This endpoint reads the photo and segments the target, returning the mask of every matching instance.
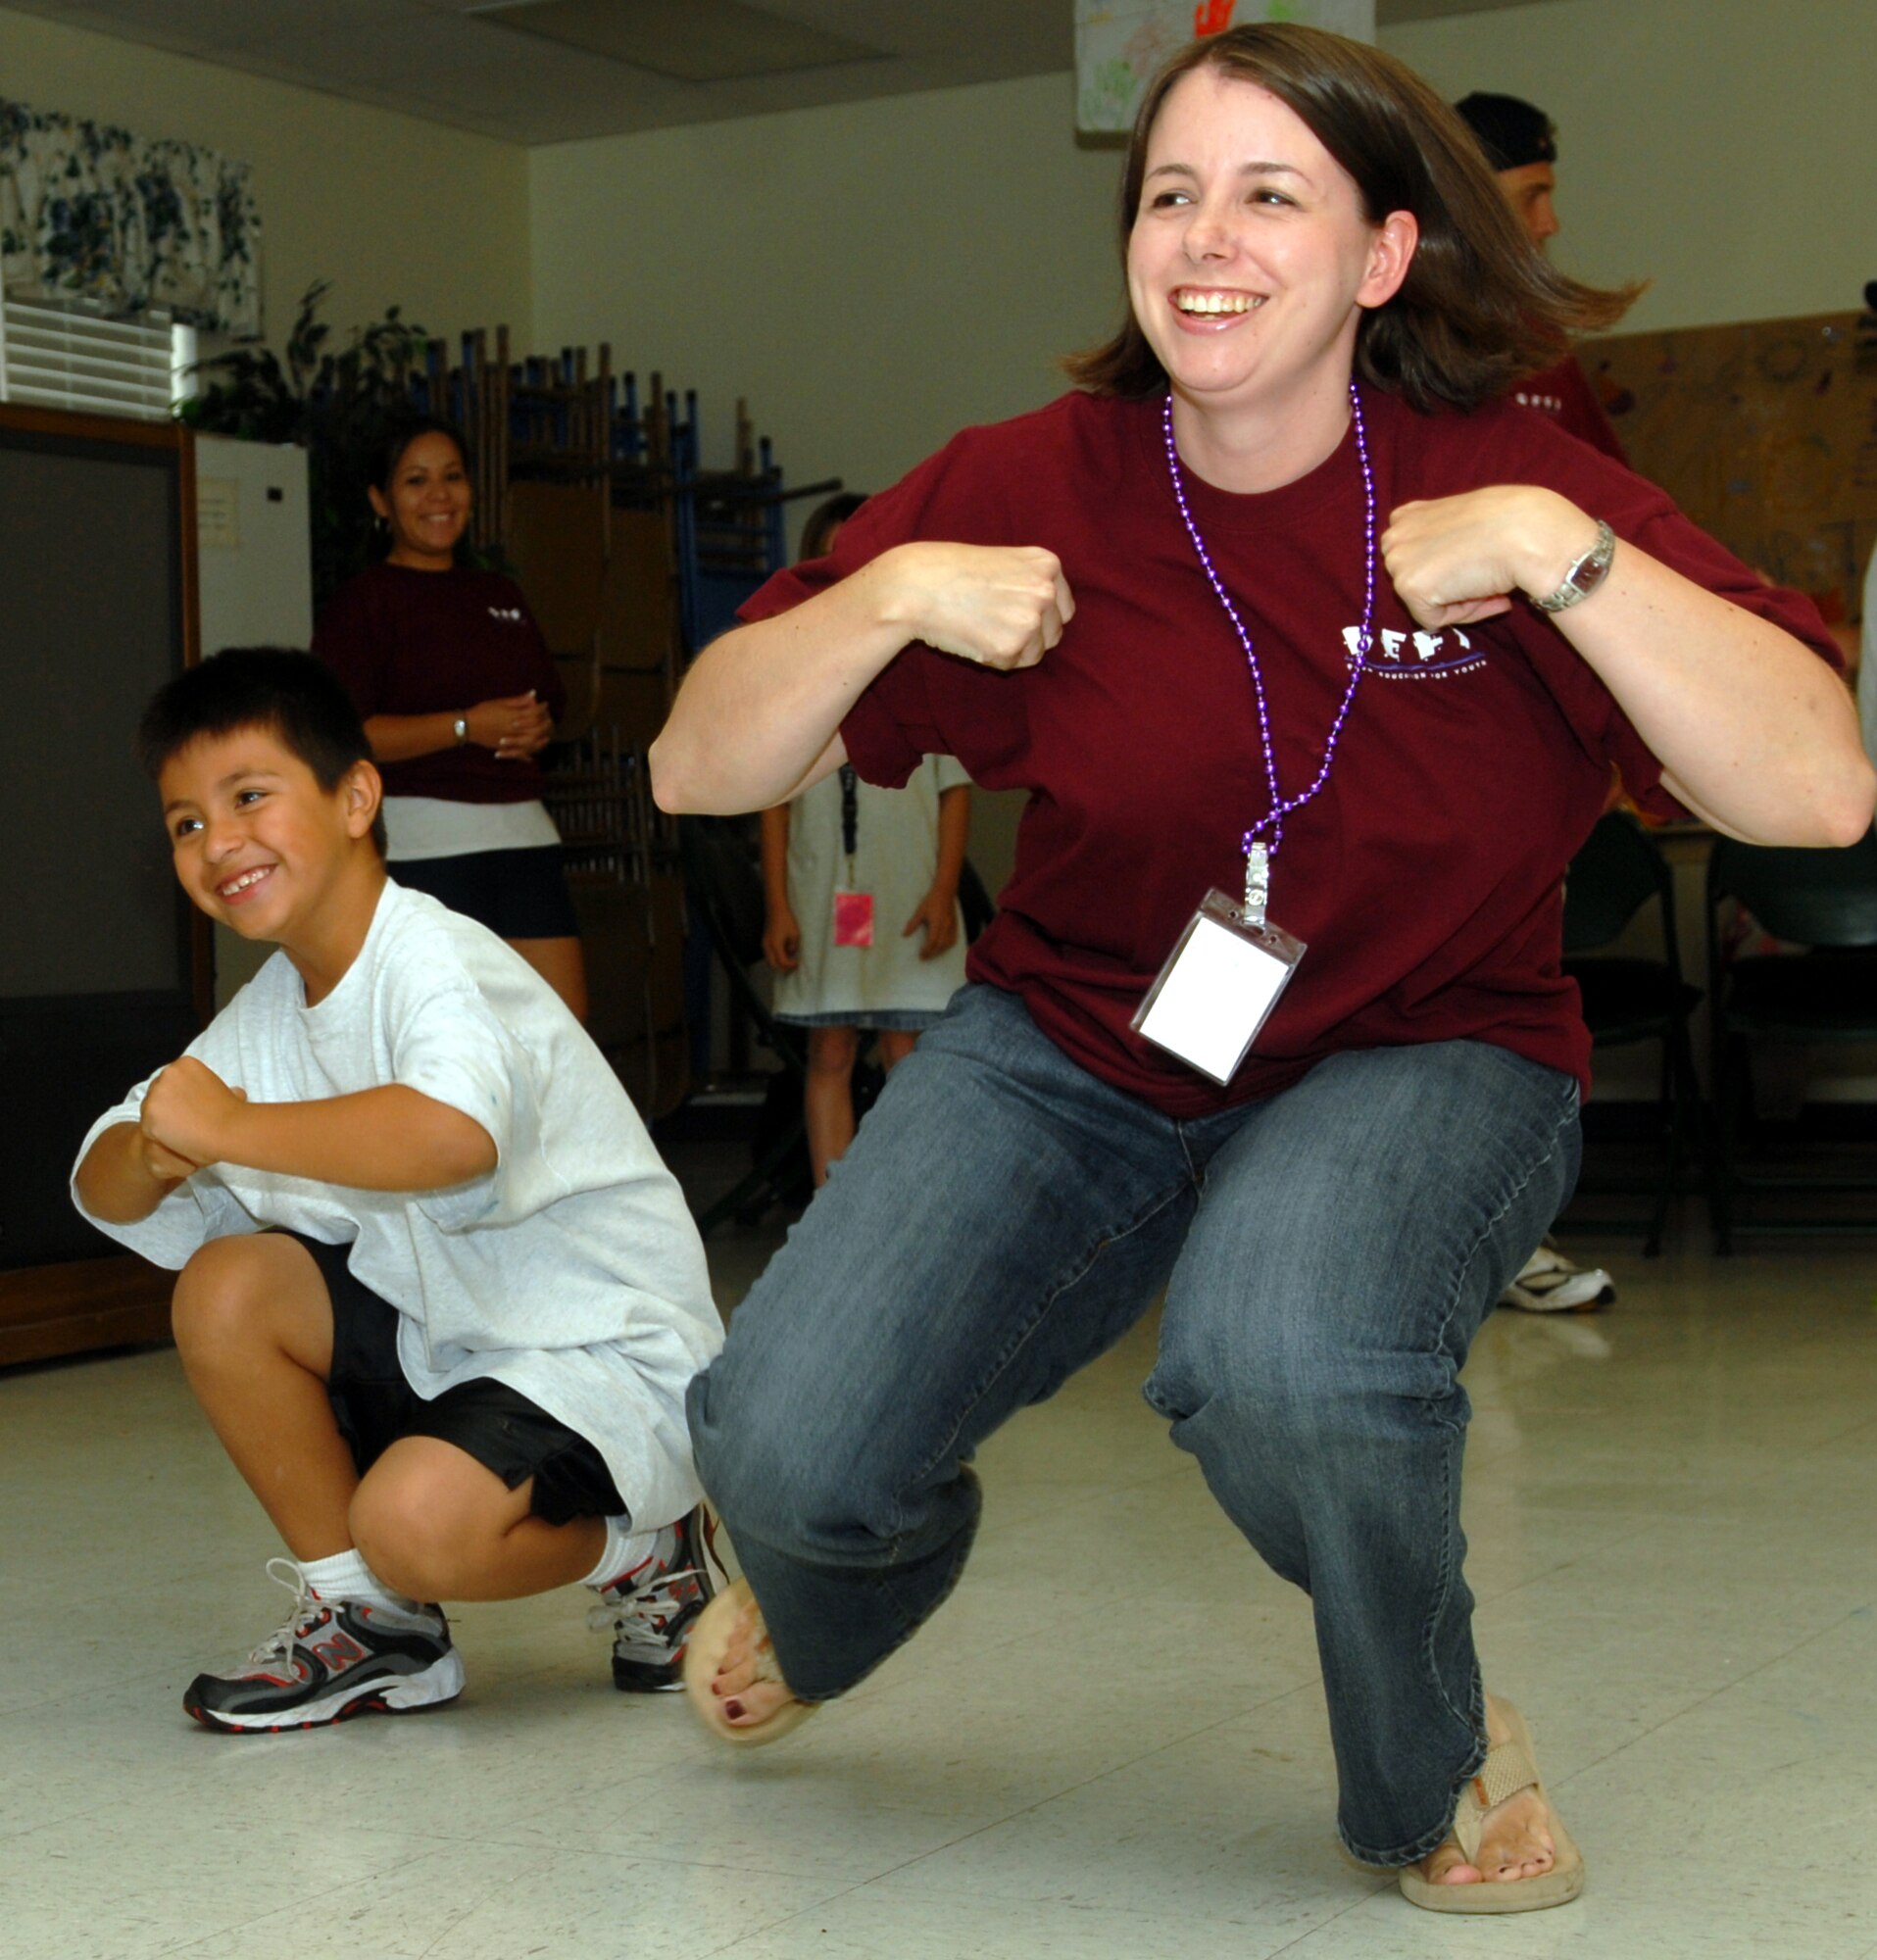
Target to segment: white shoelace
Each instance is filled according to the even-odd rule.
[[[664,1639],[664,1627],[685,1604],[673,1592],[682,1581],[702,1581],[703,1575],[697,1568],[684,1568],[667,1572],[614,1600],[600,1602],[587,1611],[587,1624],[590,1630],[618,1637],[629,1635],[655,1644]]]
[[[250,1652],[242,1666],[257,1667],[287,1658],[304,1628],[322,1607],[307,1586],[300,1568],[292,1559],[276,1556],[268,1561],[266,1569],[269,1578],[287,1589],[295,1596],[292,1615]]]

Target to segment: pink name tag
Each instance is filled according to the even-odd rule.
[[[873,896],[867,892],[836,890],[833,900],[833,944],[838,947],[869,948],[873,943]]]

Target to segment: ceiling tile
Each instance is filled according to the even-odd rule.
[[[524,144],[557,142],[1066,70],[1073,62],[1071,0],[0,0],[14,9]],[[1522,0],[1376,0],[1382,24],[1478,11]],[[567,44],[525,27],[582,23],[611,52]]]
[[[184,18],[170,22],[133,23],[124,20],[115,5],[77,5],[60,9],[56,16],[59,24],[178,53],[199,54],[206,44]],[[50,13],[48,9],[27,9],[35,12]]]
[[[896,53],[988,60],[1009,75],[1069,69],[1074,62],[1073,6],[1066,0],[1060,4],[984,4],[984,0],[920,0],[918,5],[881,4],[881,0],[764,0],[770,10]]]
[[[677,81],[710,83],[825,68],[875,57],[877,48],[739,0],[516,0],[516,4],[492,4],[478,18],[510,31],[546,37]]]
[[[84,25],[136,38],[197,48],[211,47],[235,32],[261,11],[249,0],[93,0],[82,12]],[[68,17],[75,25],[80,23],[80,10],[73,10]]]

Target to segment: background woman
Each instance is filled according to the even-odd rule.
[[[818,1188],[855,1134],[854,1073],[864,1031],[877,1033],[882,1066],[889,1074],[938,1017],[965,975],[958,889],[969,834],[969,780],[951,757],[928,757],[901,792],[862,783],[847,765],[761,817],[766,905],[765,955],[778,975],[773,1003],[778,1019],[809,1030],[805,1115],[814,1185]],[[804,525],[800,556],[806,562],[824,557],[864,497],[850,492],[817,506]]]
[[[926,753],[955,753],[981,786],[1028,790],[1013,872],[954,1007],[896,1073],[844,1164],[737,1311],[723,1355],[690,1392],[699,1471],[734,1535],[748,1581],[698,1627],[687,1671],[701,1713],[726,1739],[768,1740],[876,1666],[940,1604],[960,1575],[979,1513],[970,1454],[994,1428],[1107,1348],[1166,1289],[1149,1398],[1259,1554],[1310,1594],[1339,1778],[1342,1841],[1425,1907],[1525,1910],[1573,1897],[1584,1868],[1539,1784],[1518,1711],[1483,1690],[1462,1565],[1458,1478],[1469,1407],[1457,1376],[1476,1328],[1571,1189],[1589,1044],[1560,965],[1559,876],[1602,810],[1612,762],[1637,798],[1767,844],[1848,844],[1868,826],[1877,787],[1815,612],[1759,582],[1637,477],[1499,396],[1623,304],[1563,279],[1523,238],[1464,126],[1420,79],[1373,48],[1303,27],[1258,24],[1193,44],[1145,97],[1122,180],[1125,325],[1070,368],[1081,389],[1032,416],[965,433],[857,515],[826,565],[777,576],[697,664],[652,758],[665,806],[717,810],[774,803],[842,761],[895,783]],[[1137,1010],[1190,925],[1202,952],[1171,989],[1174,1047],[1251,1047],[1207,1075],[1134,1029]],[[1243,1004],[1276,946],[1291,977],[1255,1032]],[[1289,938],[1194,918],[1210,886]]]
[[[320,614],[312,649],[348,687],[384,776],[390,864],[397,881],[431,894],[505,938],[552,985],[578,1017],[586,1016],[587,992],[577,926],[564,877],[560,837],[542,802],[539,757],[565,705],[565,688],[524,599],[513,580],[457,563],[471,511],[470,478],[462,438],[445,422],[413,416],[387,431],[369,501],[389,544],[384,560],[339,589]]]

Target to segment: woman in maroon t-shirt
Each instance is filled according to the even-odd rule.
[[[699,1619],[686,1664],[693,1704],[724,1740],[767,1742],[864,1676],[935,1611],[959,1577],[979,1514],[971,1452],[999,1424],[1111,1345],[1166,1288],[1149,1398],[1258,1553],[1312,1597],[1347,1847],[1431,1910],[1512,1911],[1564,1903],[1584,1866],[1546,1796],[1517,1709],[1482,1688],[1457,1512],[1467,1401],[1457,1377],[1473,1333],[1570,1191],[1585,1043],[1558,961],[1560,873],[1598,816],[1612,760],[1636,788],[1765,844],[1847,845],[1869,825],[1877,787],[1816,619],[1794,595],[1769,595],[1647,484],[1495,397],[1624,306],[1555,272],[1519,232],[1465,127],[1420,79],[1376,50],[1309,28],[1257,24],[1193,44],[1147,91],[1122,180],[1128,319],[1111,343],[1070,366],[1081,392],[1013,423],[965,433],[853,520],[830,562],[777,577],[695,665],[651,760],[666,808],[726,811],[772,806],[850,758],[864,776],[899,781],[925,749],[948,748],[987,786],[1028,790],[1014,874],[951,1010],[896,1074],[828,1184],[744,1302],[688,1405],[701,1478],[734,1535],[746,1575]],[[1117,1601],[1169,1583],[1116,1548]]]
[[[336,591],[319,617],[312,649],[347,685],[384,775],[390,867],[397,881],[429,894],[499,933],[585,1018],[587,996],[582,955],[555,825],[542,801],[538,761],[565,703],[564,684],[519,587],[509,578],[459,564],[457,553],[471,513],[470,477],[461,437],[444,422],[415,416],[397,420],[382,442],[370,503],[389,541],[385,559]]]

